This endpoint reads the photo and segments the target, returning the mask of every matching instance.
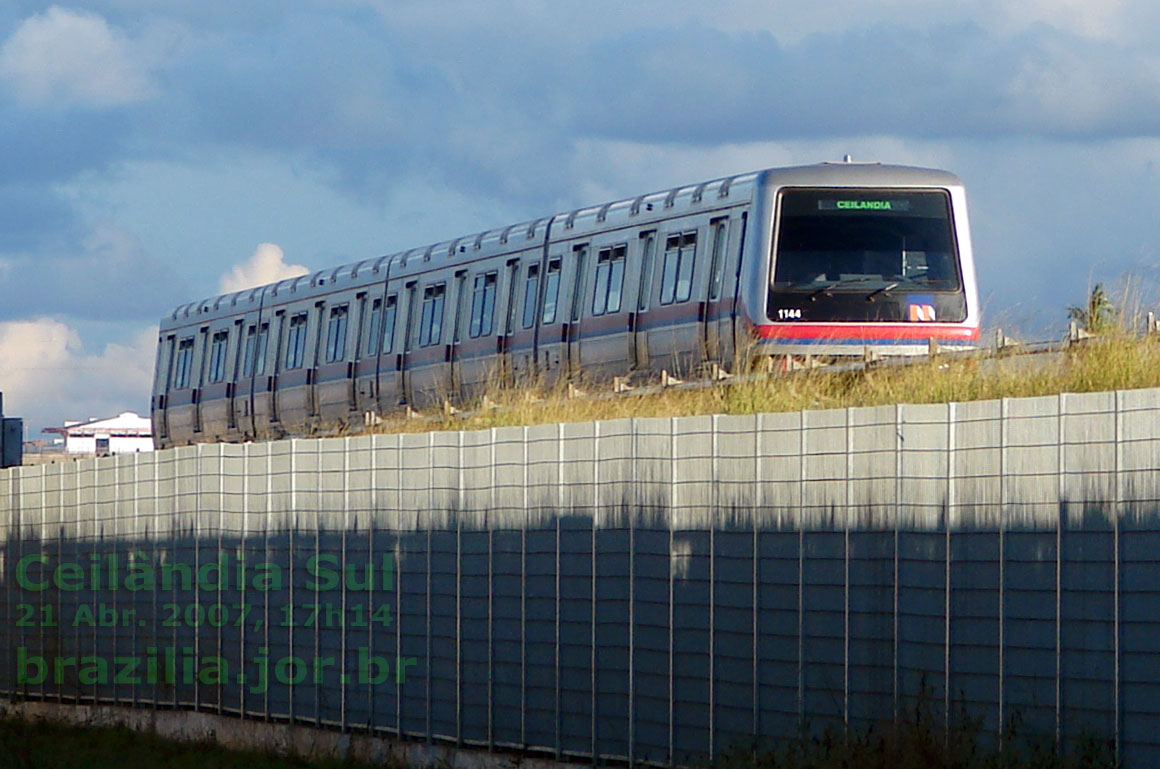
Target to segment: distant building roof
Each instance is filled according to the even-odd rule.
[[[72,423],[66,422],[65,426],[44,428],[43,433],[56,433],[71,437],[93,436],[97,435],[115,437],[151,437],[151,419],[140,416],[134,412],[123,412],[115,417],[100,419],[92,419],[86,422]]]

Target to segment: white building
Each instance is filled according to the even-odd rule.
[[[102,455],[153,451],[153,445],[150,419],[140,416],[134,412],[124,412],[116,417],[103,419],[91,419],[85,422],[66,422],[63,427],[46,428],[43,432],[63,435],[66,454]]]

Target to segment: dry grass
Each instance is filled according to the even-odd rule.
[[[865,371],[834,373],[819,369],[784,375],[751,376],[742,381],[692,389],[672,388],[646,394],[607,394],[610,388],[585,388],[589,394],[571,397],[564,386],[546,387],[526,383],[519,386],[490,385],[485,395],[462,404],[454,415],[439,407],[419,413],[420,419],[395,414],[373,429],[377,432],[424,432],[432,430],[461,430],[640,417],[664,417],[715,414],[747,414],[912,403],[938,403],[1154,387],[1160,387],[1160,338],[1118,334],[1092,338],[1059,354],[1000,357],[938,357],[909,366],[873,367]]]

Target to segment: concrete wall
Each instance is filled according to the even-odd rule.
[[[1160,566],[1154,560],[1159,544],[1160,389],[930,406],[905,406],[732,417],[633,420],[464,432],[193,447],[0,472],[0,655],[0,690],[19,698],[185,708],[552,754],[662,762],[690,760],[760,736],[793,734],[801,722],[869,723],[912,706],[921,691],[944,714],[964,708],[994,733],[1016,712],[1027,727],[1066,741],[1085,733],[1106,736],[1137,766],[1160,760]],[[332,586],[325,570],[342,562],[354,568],[350,583]]]

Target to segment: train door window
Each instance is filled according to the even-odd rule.
[[[574,248],[575,268],[570,318],[572,322],[578,322],[581,316],[585,286],[584,282],[588,249],[587,245],[581,245]]]
[[[540,264],[529,264],[527,271],[523,301],[522,327],[526,329],[534,326],[538,297]]]
[[[476,275],[473,282],[472,304],[469,331],[469,337],[474,338],[490,335],[494,328],[494,314],[497,278],[498,274],[495,270],[487,273]]]
[[[455,307],[452,326],[452,342],[457,345],[461,340],[463,334],[464,316],[464,307],[467,300],[466,284],[467,278],[467,270],[462,271],[458,271],[455,275],[456,280],[455,285]]]
[[[691,296],[696,244],[696,231],[667,236],[662,272],[660,303],[664,305],[687,301]]]
[[[368,323],[366,343],[362,357],[366,357],[376,355],[379,351],[378,349],[380,334],[382,330],[382,309],[383,299],[376,298],[372,302],[371,311]]]
[[[650,299],[651,281],[656,248],[657,233],[653,231],[641,234],[642,247],[641,274],[638,296],[638,311],[646,311],[649,307]]]
[[[349,308],[346,304],[332,307],[329,314],[325,355],[325,363],[333,363],[345,359]]]
[[[287,330],[288,318],[282,310],[276,312],[277,334],[274,347],[273,362],[273,371],[270,373],[277,374],[281,369],[283,344],[287,335]]]
[[[553,256],[549,261],[545,280],[543,312],[541,318],[541,324],[548,325],[554,323],[556,319],[562,264],[562,258]]]
[[[506,306],[504,336],[513,334],[515,328],[516,309],[515,306],[518,295],[518,279],[520,267],[518,261],[512,261],[508,265],[507,308]]]
[[[689,300],[691,296],[695,261],[696,243],[696,231],[681,234],[681,247],[679,263],[677,272],[676,301],[681,302]]]
[[[254,373],[257,336],[257,329],[256,324],[252,324],[247,327],[245,338],[242,368],[242,377],[250,377]]]
[[[383,314],[382,327],[382,353],[388,353],[392,352],[395,335],[395,327],[397,311],[397,294],[392,294],[386,297],[386,306]]]
[[[621,305],[627,246],[623,244],[611,247],[602,248],[598,253],[592,312],[594,316],[619,312]]]
[[[416,282],[411,282],[406,285],[407,295],[407,311],[405,315],[405,321],[403,343],[404,351],[410,351],[414,344],[417,335],[415,325],[419,297]]]
[[[286,370],[300,368],[304,362],[308,317],[307,313],[298,313],[290,317],[286,351],[286,362],[285,366]]]
[[[259,376],[264,375],[266,370],[266,362],[269,334],[269,323],[262,323],[258,331],[253,360],[254,375]]]
[[[211,340],[209,374],[208,379],[210,383],[219,383],[224,380],[226,368],[226,358],[229,334],[228,330],[214,332]]]
[[[712,236],[710,271],[709,300],[716,300],[720,298],[722,285],[729,226],[729,221],[726,217],[711,221],[710,225]]]
[[[165,340],[163,348],[164,372],[164,377],[161,376],[161,360],[158,361],[158,368],[156,372],[158,387],[167,393],[172,386],[175,362],[176,342],[175,336],[169,335]]]
[[[194,341],[193,337],[188,337],[181,340],[178,344],[177,356],[174,369],[173,384],[174,389],[182,389],[188,387],[193,354]]]
[[[236,380],[240,378],[243,365],[242,361],[243,357],[243,345],[241,341],[243,338],[244,319],[236,319],[234,325],[238,331],[237,336],[239,341],[234,352],[235,356],[232,374],[230,376],[231,381]]]
[[[424,347],[439,344],[441,336],[445,303],[446,283],[439,283],[425,287],[421,312],[419,346]]]

